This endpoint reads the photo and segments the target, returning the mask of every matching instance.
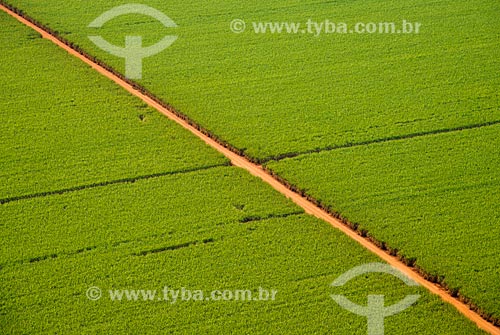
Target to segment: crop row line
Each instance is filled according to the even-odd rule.
[[[52,253],[39,256],[35,256],[9,263],[0,264],[0,272],[5,266],[19,264],[30,264],[58,258],[62,256],[71,256],[80,254],[103,248],[114,247],[127,243],[141,241],[145,238],[138,238],[136,239],[116,242],[112,244],[92,245],[94,246],[83,247],[76,250],[60,253]],[[192,241],[148,250],[144,250],[139,252],[133,253],[132,256],[145,256],[151,254],[159,253],[168,251],[172,251],[197,245],[213,243],[217,241],[213,238],[204,238],[206,239]],[[246,223],[258,221],[264,221],[279,218],[286,218],[291,216],[304,215],[303,211],[297,211],[295,212],[280,214],[271,214],[265,217],[253,217],[250,219],[245,218],[233,223]]]
[[[473,129],[476,129],[500,124],[500,120],[495,120],[482,123],[473,124],[448,128],[419,132],[407,134],[390,136],[376,139],[358,142],[348,143],[320,148],[299,152],[293,152],[271,156],[261,159],[257,162],[260,164],[264,164],[271,161],[277,161],[315,153],[326,152],[344,148],[358,147],[381,143],[396,141],[443,134],[456,132]]]
[[[260,216],[248,216],[243,218],[238,222],[243,223],[248,223],[266,220],[278,218],[286,218],[292,216],[300,215],[304,214],[304,213],[303,209],[299,211],[295,211],[290,213],[280,214],[270,214],[264,217]]]
[[[226,166],[231,166],[230,162],[222,164],[216,164],[207,166],[168,172],[164,172],[153,174],[134,177],[124,178],[116,180],[106,181],[92,184],[82,185],[64,189],[37,193],[1,199],[0,200],[0,205],[6,204],[12,202],[46,197],[56,195],[60,195],[85,190],[119,184],[133,183],[137,181],[152,179],[173,175],[189,173],[207,170],[214,168]]]
[[[209,239],[204,239],[201,241],[195,241],[187,242],[175,245],[167,246],[143,251],[136,253],[132,254],[135,256],[148,256],[146,255],[161,253],[169,251],[173,251],[185,248],[187,248],[201,244],[205,245],[206,244],[213,243],[216,241],[212,238],[207,238]]]

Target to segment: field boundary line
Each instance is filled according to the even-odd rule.
[[[0,199],[0,205],[2,205],[13,202],[32,199],[42,198],[55,195],[61,195],[74,192],[120,184],[134,183],[137,181],[153,179],[174,175],[191,173],[208,170],[215,168],[230,166],[229,162],[228,164],[219,164],[195,168],[175,171],[152,174],[126,178],[83,185],[73,187],[64,189],[36,193]]]
[[[100,252],[104,249],[114,248],[121,245],[140,242],[145,238],[143,237],[133,239],[117,241],[112,243],[103,243],[90,246],[82,247],[78,249],[46,254],[19,259],[3,263],[0,263],[0,271],[8,267],[12,267],[20,265],[35,264],[40,262],[47,261],[64,257],[70,257],[97,250]],[[166,246],[153,249],[143,250],[129,254],[132,256],[145,256],[151,254],[167,251],[174,251],[180,249],[179,246],[202,244],[214,243],[220,240],[212,237]],[[280,218],[284,218],[308,215],[302,211],[300,212],[292,212],[278,215],[272,214],[265,217],[259,217],[258,219],[249,221],[242,221],[236,220],[226,223],[229,225],[234,225],[239,224],[244,227],[245,224],[266,221]],[[151,235],[144,237],[149,238],[153,235]]]
[[[446,128],[414,133],[384,137],[376,139],[364,141],[331,146],[299,152],[291,152],[263,158],[258,160],[260,164],[265,164],[272,161],[280,161],[285,159],[298,157],[317,153],[328,152],[340,149],[351,148],[371,145],[375,144],[402,141],[410,139],[418,138],[451,133],[475,129],[479,129],[500,124],[500,120],[495,120],[486,122],[454,127],[450,128]]]
[[[43,38],[47,39],[82,61],[101,74],[114,82],[130,93],[137,97],[202,140],[207,144],[228,158],[234,166],[244,169],[254,176],[259,178],[304,209],[306,213],[325,221],[395,268],[402,272],[432,293],[438,296],[444,301],[455,307],[461,314],[473,322],[481,329],[493,335],[500,335],[500,329],[488,321],[476,312],[478,308],[471,304],[467,304],[440,285],[427,280],[424,274],[417,269],[406,263],[402,258],[392,254],[385,250],[362,232],[357,231],[335,216],[319,206],[313,201],[296,192],[280,179],[272,175],[260,165],[253,162],[241,152],[224,142],[220,142],[205,130],[177,112],[172,107],[167,105],[138,85],[126,79],[108,66],[103,64],[81,50],[77,50],[72,44],[50,33],[48,29],[35,21],[9,6],[0,0],[0,8],[7,13],[22,23],[41,34]],[[489,317],[485,313],[483,317]]]

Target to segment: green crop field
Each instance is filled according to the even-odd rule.
[[[127,180],[75,190],[70,187],[81,182],[71,170],[57,174],[49,168],[40,168],[39,174],[49,180],[38,187],[48,187],[50,179],[58,175],[67,191],[15,199],[0,205],[2,220],[0,233],[2,244],[0,255],[1,300],[0,327],[2,333],[120,333],[132,330],[138,333],[178,332],[203,333],[243,332],[249,329],[263,333],[300,332],[305,326],[313,332],[335,331],[352,334],[365,332],[364,318],[343,311],[331,301],[329,284],[339,275],[355,266],[378,260],[324,223],[304,215],[302,210],[255,178],[236,168],[220,166],[210,168],[209,164],[222,163],[212,151],[202,146],[197,139],[167,121],[151,114],[151,129],[162,129],[170,136],[169,151],[163,152],[162,167],[179,170],[176,158],[179,150],[198,155],[189,167],[200,171],[182,171],[131,181]],[[96,126],[92,118],[107,122],[101,134],[118,128],[133,140],[132,135],[146,138],[131,145],[123,143],[132,152],[158,151],[166,142],[143,130],[144,125],[134,120],[143,109],[133,98],[124,96],[128,105],[116,100],[120,116],[105,103],[95,105],[94,99],[74,101],[74,108],[59,105],[45,111],[43,95],[38,105],[34,100],[26,104],[22,120],[15,124],[7,122],[2,138],[11,146],[29,144],[29,130],[38,129],[39,136],[56,145],[59,133],[47,129],[53,120],[61,127],[70,127],[72,122],[79,122],[80,130],[73,132],[74,142],[59,143],[61,150],[42,150],[32,157],[32,165],[42,167],[46,157],[66,159],[66,150],[73,153],[63,164],[85,156],[85,150],[78,154],[83,145],[100,149],[100,139],[88,135]],[[373,277],[341,291],[353,300],[361,302],[363,295],[377,291],[384,294],[388,303],[395,302],[410,291],[423,295],[412,311],[393,317],[386,327],[397,334],[409,333],[434,334],[436,330],[459,333],[466,328],[470,334],[481,333],[451,308],[420,288],[409,289],[402,283],[382,277]],[[28,84],[21,72],[34,72],[33,94],[38,83],[50,82],[66,89],[57,95],[61,102],[95,85],[113,87],[106,80],[89,73],[80,80],[61,74],[53,64],[54,59],[64,61],[64,52],[43,41],[2,13],[0,19],[17,45],[4,38],[0,50],[11,59],[31,58],[28,64],[21,66],[11,62],[12,81]],[[254,291],[262,286],[279,290],[280,298],[271,302],[181,302],[178,306],[164,301],[89,301],[84,294],[90,285],[110,289],[119,287],[160,289],[167,284],[173,288],[208,289],[212,288],[236,289],[240,287]],[[94,176],[105,164],[112,168],[99,176],[117,181],[126,170],[134,178],[135,167],[124,165],[122,160],[109,157],[104,161],[96,159],[85,164],[89,174]],[[9,104],[3,104],[2,111],[14,120],[16,101],[21,102],[25,91],[11,90]],[[108,89],[99,92],[104,103],[123,93]],[[90,71],[72,59],[68,59],[77,74]],[[24,164],[5,155],[3,161],[19,168]],[[19,178],[17,186],[29,191],[32,183]],[[146,174],[151,175],[158,166],[146,166]],[[89,115],[69,114],[73,111],[88,111]],[[10,188],[6,187],[2,192],[9,194]],[[115,172],[118,167],[125,171]]]
[[[383,294],[386,307],[413,293],[421,295],[417,303],[384,321],[386,334],[483,334],[472,322],[423,288],[409,286],[384,274],[363,275],[340,288],[329,285],[347,270],[381,260],[322,221],[313,218],[262,181],[231,165],[228,160],[162,115],[20,23],[0,11],[0,138],[0,155],[0,333],[90,333],[158,333],[367,334],[367,318],[348,312],[333,301],[330,294],[342,294],[360,305],[366,305],[368,295]],[[106,11],[127,1],[58,1],[7,0],[58,35],[124,74],[124,59],[108,54],[89,41],[89,35],[100,35],[114,45],[124,45],[125,36],[142,36],[145,45],[152,45],[167,34],[179,36],[176,43],[157,55],[144,59],[140,85],[222,141],[260,163],[284,181],[342,217],[466,300],[499,323],[500,167],[500,3],[494,0],[464,1],[384,1],[340,2],[322,1],[212,2],[148,0],[144,3],[170,16],[179,27],[166,29],[152,17],[125,14],[96,29],[87,25]],[[421,23],[421,34],[255,34],[251,22],[305,22],[309,19],[354,22],[412,21]],[[114,301],[109,290],[161,290],[165,288],[201,290],[277,289],[275,301],[160,301],[156,298]],[[236,35],[229,27],[232,19],[246,20],[246,31]],[[91,286],[102,288],[103,298],[93,302],[85,294]]]
[[[33,32],[19,29],[17,25],[2,25],[1,43],[0,84],[2,88],[0,133],[2,137],[0,168],[0,200],[117,180],[204,168],[228,163],[222,156],[207,148],[199,141],[194,141],[186,132],[163,121],[163,116],[143,104],[109,81],[102,80],[97,73],[66,54],[48,46],[50,42],[41,39]],[[35,58],[50,59],[39,66],[32,66]]]
[[[401,254],[414,258],[417,265],[431,274],[444,277],[444,282],[453,288],[459,288],[461,292],[498,318],[500,313],[497,294],[500,290],[500,259],[498,238],[500,234],[500,152],[500,125],[478,129],[467,130],[457,133],[443,134],[422,138],[375,144],[301,156],[276,162],[269,163],[268,167],[293,184],[298,185],[333,211],[341,214],[367,231],[377,239],[397,248]]]
[[[30,333],[123,333],[133,329],[136,333],[187,332],[219,333],[251,329],[263,333],[295,332],[305,326],[315,333],[334,329],[342,333],[365,333],[364,319],[342,310],[330,299],[330,282],[351,267],[378,260],[323,223],[302,214],[302,210],[255,178],[236,168],[223,166],[225,161],[186,132],[148,110],[76,61],[1,13],[1,25],[10,33],[3,35],[0,51],[10,63],[3,71],[13,74],[3,84],[9,91],[8,100],[3,100],[2,111],[9,123],[4,123],[2,173],[6,174],[1,197],[42,190],[49,192],[11,200],[0,205],[2,246],[0,253],[0,331],[5,334]],[[453,309],[421,289],[409,289],[400,282],[375,277],[341,291],[353,300],[361,302],[364,294],[378,292],[385,295],[387,303],[396,302],[404,294],[417,293],[422,295],[412,312],[397,315],[385,327],[398,333],[435,334],[435,329],[481,333]],[[209,289],[247,289],[255,291],[262,287],[279,290],[279,298],[271,302],[180,302],[178,306],[165,301],[90,301],[84,294],[89,287],[161,290],[166,285],[172,288]],[[140,165],[147,178],[137,178],[138,168],[115,156],[95,157],[85,163],[84,171],[93,178],[76,176],[83,169],[76,164],[87,157],[86,147],[104,151],[100,137],[115,129],[123,135],[109,140],[126,153],[161,154],[161,163]],[[37,86],[42,92],[48,84],[65,89],[57,94],[36,94]],[[32,160],[26,171],[16,172],[28,164],[7,154],[13,151]],[[70,107],[63,103],[85,92],[95,99],[76,98]],[[64,167],[55,171],[44,164],[49,158]],[[73,68],[62,76],[54,61]],[[180,150],[195,156],[179,161]],[[19,87],[32,89],[29,101],[23,101],[26,91]],[[83,182],[98,182],[81,189],[73,189]],[[137,123],[138,113],[144,113],[148,118]],[[64,187],[64,192],[52,192],[55,187]],[[66,141],[68,133],[76,138]]]
[[[149,0],[141,3],[154,7],[172,18],[179,27],[166,29],[154,19],[141,15],[126,15],[112,20],[99,29],[86,27],[96,18],[109,9],[127,3],[122,1],[93,1],[91,6],[76,0],[66,1],[63,6],[57,1],[7,0],[63,36],[119,70],[124,71],[124,60],[101,50],[88,39],[88,35],[100,35],[114,45],[124,45],[125,35],[143,36],[145,45],[154,44],[166,34],[179,36],[178,40],[164,52],[144,60],[142,84],[178,110],[252,157],[262,159],[293,153],[349,144],[500,121],[500,77],[499,2],[494,0],[465,1],[432,1],[419,0],[410,2],[369,0],[353,2],[303,1],[228,2],[170,1]],[[422,32],[417,35],[323,35],[316,37],[306,34],[256,34],[251,31],[251,21],[279,21],[304,22],[308,20],[322,21],[326,19],[350,23],[406,20],[422,23]],[[231,33],[230,24],[233,19],[247,20],[247,31],[241,34]]]

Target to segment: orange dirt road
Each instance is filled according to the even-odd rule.
[[[487,321],[461,301],[453,297],[440,286],[428,281],[413,269],[402,262],[396,257],[389,254],[367,239],[361,236],[325,211],[300,195],[292,191],[269,174],[260,166],[253,163],[231,151],[201,132],[171,111],[158,103],[109,71],[79,53],[54,36],[0,4],[0,8],[22,23],[41,34],[43,38],[47,39],[88,65],[126,90],[183,127],[195,135],[207,144],[228,158],[234,166],[242,168],[270,185],[279,192],[304,209],[307,213],[327,222],[335,228],[339,230],[383,260],[409,277],[432,293],[437,295],[444,301],[455,307],[459,312],[472,321],[481,329],[493,335],[500,335],[500,329]]]

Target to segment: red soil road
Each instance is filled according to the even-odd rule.
[[[192,126],[173,112],[139,91],[128,83],[104,68],[79,53],[54,36],[0,4],[0,9],[4,11],[22,23],[36,31],[44,38],[50,41],[90,66],[95,70],[160,112],[192,133],[216,150],[228,158],[234,166],[242,168],[270,185],[279,192],[304,209],[306,213],[325,221],[380,258],[409,277],[432,293],[439,296],[442,300],[454,306],[459,312],[472,321],[481,329],[493,335],[500,335],[500,329],[484,319],[467,305],[456,298],[452,297],[444,288],[427,280],[414,269],[406,265],[396,257],[389,254],[380,248],[368,239],[363,237],[319,207],[305,198],[291,190],[273,177],[260,166],[249,161],[245,158],[234,153]]]

